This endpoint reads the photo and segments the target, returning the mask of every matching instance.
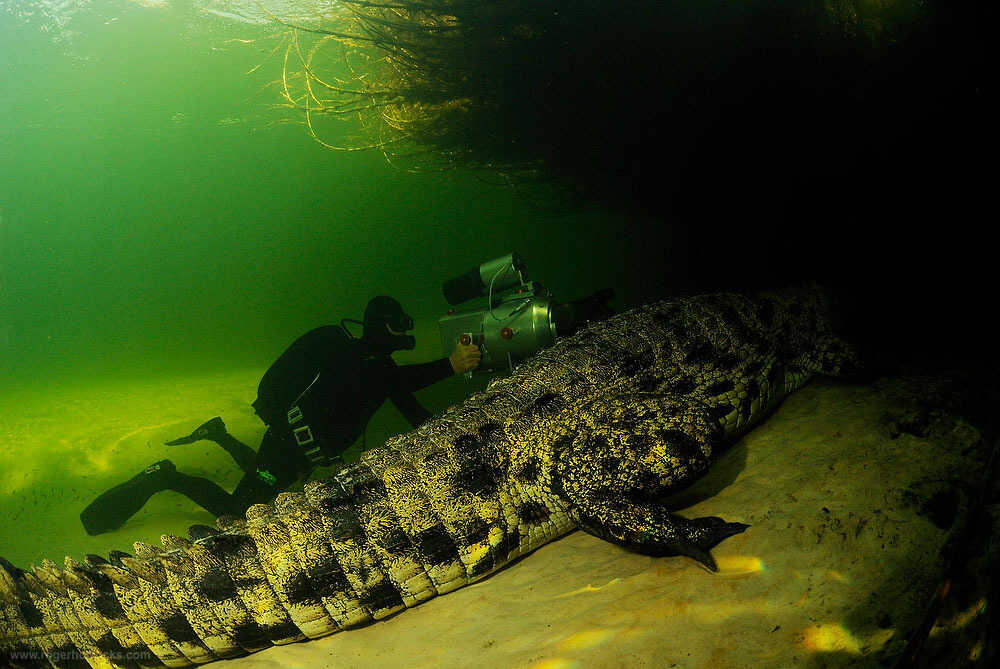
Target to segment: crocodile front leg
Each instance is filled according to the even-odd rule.
[[[714,572],[717,568],[709,550],[725,538],[744,531],[748,526],[741,523],[730,523],[715,517],[688,519],[668,512],[656,498],[668,490],[690,483],[707,469],[714,445],[721,437],[721,429],[709,410],[671,396],[627,395],[597,402],[577,414],[580,418],[561,434],[553,435],[555,471],[553,477],[553,489],[572,504],[571,514],[582,529],[603,539],[652,555],[685,555],[697,560]]]
[[[717,566],[709,550],[727,537],[743,532],[749,526],[738,522],[727,522],[720,518],[712,516],[689,519],[668,512],[654,502],[640,503],[618,502],[607,500],[596,500],[588,508],[580,510],[576,517],[581,529],[600,538],[616,543],[645,554],[656,556],[685,555],[696,560],[712,571],[717,571]]]

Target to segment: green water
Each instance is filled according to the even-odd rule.
[[[146,8],[127,3],[98,2],[74,16],[72,41],[57,43],[36,27],[0,13],[0,57],[4,64],[0,116],[0,257],[3,319],[0,355],[5,387],[76,375],[134,374],[264,364],[306,329],[344,317],[358,317],[368,298],[383,291],[397,296],[422,326],[416,358],[438,354],[434,320],[443,309],[440,282],[477,262],[516,249],[524,255],[534,276],[568,299],[613,284],[625,300],[636,300],[657,269],[628,261],[645,254],[640,240],[616,233],[616,215],[600,212],[552,219],[511,192],[464,174],[411,175],[393,171],[377,153],[339,154],[322,148],[298,125],[273,123],[297,118],[291,113],[267,108],[278,100],[274,88],[260,88],[280,75],[276,60],[250,76],[243,74],[263,60],[261,50],[227,42],[270,34],[273,29],[228,21],[182,8]]]
[[[409,174],[392,169],[378,153],[336,153],[312,141],[292,111],[274,109],[280,64],[273,60],[248,75],[264,58],[263,46],[230,41],[266,38],[275,28],[223,20],[182,3],[157,8],[103,0],[83,5],[60,27],[40,14],[25,18],[18,2],[0,6],[0,280],[0,469],[5,469],[0,553],[20,563],[83,547],[103,553],[79,528],[77,513],[94,494],[165,454],[147,426],[249,410],[258,376],[295,337],[319,325],[360,317],[368,298],[384,292],[396,296],[416,320],[417,349],[396,356],[400,363],[441,357],[436,320],[447,307],[439,291],[442,281],[482,261],[515,250],[525,256],[531,274],[562,299],[575,299],[607,286],[616,288],[618,309],[664,293],[680,275],[666,243],[623,231],[621,212],[595,210],[557,216],[520,194],[465,173]],[[223,388],[230,404],[200,407],[197,378],[218,376],[238,372],[241,386]],[[33,512],[64,528],[57,545],[17,538]],[[434,410],[459,400],[473,387],[453,380],[425,392],[420,398]],[[369,427],[370,445],[408,427],[394,409],[384,407]],[[218,449],[199,451],[224,478],[239,473]],[[187,396],[174,392],[157,407],[157,393],[172,387],[191,388]],[[256,448],[259,433],[244,436]],[[358,132],[346,123],[345,137]]]

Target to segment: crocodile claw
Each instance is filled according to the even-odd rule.
[[[692,519],[688,540],[680,542],[677,548],[677,552],[697,560],[712,572],[717,572],[718,566],[708,550],[729,537],[743,532],[750,526],[746,524],[737,522],[727,522],[718,517],[711,516]]]

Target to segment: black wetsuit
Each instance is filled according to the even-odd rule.
[[[355,442],[381,404],[389,398],[414,427],[432,415],[413,398],[413,393],[454,373],[448,359],[398,367],[387,352],[372,353],[362,340],[351,338],[341,326],[323,326],[310,331],[295,341],[264,374],[253,406],[268,428],[256,453],[227,432],[203,438],[214,440],[232,455],[245,474],[231,494],[209,479],[178,472],[169,460],[160,461],[128,481],[105,492],[80,513],[86,531],[94,535],[120,527],[157,492],[171,490],[182,493],[215,515],[241,515],[253,504],[267,502],[314,468],[295,438],[287,420],[289,407],[309,401],[309,424],[326,457],[333,459]]]
[[[267,371],[259,384],[257,400],[253,404],[257,413],[268,427],[256,455],[255,470],[270,472],[277,480],[272,488],[283,489],[313,468],[293,437],[286,413],[306,389],[311,405],[317,410],[308,419],[325,455],[334,459],[361,436],[369,420],[386,399],[390,400],[414,427],[432,415],[414,399],[412,393],[454,374],[448,358],[420,364],[397,366],[388,353],[369,354],[361,341],[350,338],[340,326],[323,326],[309,331],[294,342]],[[247,473],[232,495],[239,498],[260,488],[263,483],[255,471]]]

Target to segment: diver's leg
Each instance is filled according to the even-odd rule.
[[[117,529],[142,508],[152,495],[168,488],[170,475],[176,471],[172,462],[168,460],[162,460],[148,467],[131,479],[102,493],[81,512],[80,518],[88,534],[94,535]]]
[[[225,425],[221,418],[217,416],[199,426],[189,435],[165,443],[169,446],[190,444],[200,440],[209,440],[215,442],[229,453],[244,473],[255,473],[254,463],[256,458],[256,451],[244,444],[228,433]]]
[[[279,434],[269,428],[263,436],[253,471],[244,476],[232,493],[234,504],[241,515],[250,505],[270,502],[281,492],[287,489],[304,475],[308,475],[309,463],[302,455],[290,434]]]
[[[225,432],[212,440],[228,452],[236,462],[242,471],[248,474],[252,474],[256,471],[254,465],[256,458],[256,452],[251,448],[238,440],[227,432]]]
[[[238,509],[233,496],[211,480],[201,477],[192,476],[175,471],[170,478],[168,489],[183,494],[203,508],[216,516],[241,513],[242,509]]]
[[[242,512],[232,495],[210,480],[178,472],[170,460],[162,460],[147,468],[131,479],[101,494],[81,512],[80,518],[88,534],[95,535],[117,529],[142,508],[152,495],[167,490],[181,493],[209,512],[217,516]]]
[[[233,507],[232,515],[242,516],[251,505],[258,504],[265,504],[270,502],[290,484],[279,486],[276,480],[254,474],[246,474],[232,493]]]

